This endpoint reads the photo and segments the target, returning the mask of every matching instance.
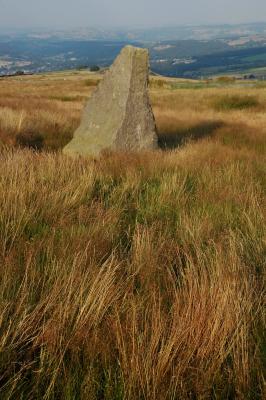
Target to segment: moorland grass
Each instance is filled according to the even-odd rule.
[[[9,113],[17,118],[8,120],[0,107],[1,138],[10,137],[9,147],[4,143],[0,153],[0,332],[0,399],[84,399],[88,400],[185,399],[264,399],[265,317],[263,313],[264,278],[266,253],[265,240],[265,196],[266,186],[265,153],[265,115],[259,110],[223,112],[213,110],[210,105],[215,97],[224,95],[225,89],[204,92],[160,89],[151,93],[157,124],[166,139],[182,136],[191,138],[169,150],[136,154],[107,154],[97,161],[65,158],[60,152],[36,151],[11,146],[13,138],[26,127],[44,126],[57,147],[65,141],[57,137],[56,128],[44,123],[44,115],[52,115],[60,121],[57,131],[78,122],[82,104],[47,99],[57,90],[57,96],[64,96],[63,78],[44,78],[45,85],[41,87],[42,100],[33,98],[34,78],[23,84],[22,89],[29,97],[29,102],[23,102],[13,85],[6,87]],[[70,96],[85,95],[83,75],[78,75],[77,88],[71,93],[71,76],[68,81]],[[252,91],[263,105],[265,93]],[[41,107],[30,114],[31,104]],[[47,135],[42,150],[47,149]],[[201,129],[202,135],[197,135],[197,127]]]
[[[227,95],[217,99],[214,103],[214,108],[219,111],[228,110],[240,110],[247,109],[260,106],[259,105],[259,103],[256,97],[252,96],[243,96],[231,95]]]

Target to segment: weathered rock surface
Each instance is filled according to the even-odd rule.
[[[155,122],[148,95],[149,64],[148,50],[130,46],[126,46],[121,52],[110,69],[105,75],[102,81],[90,99],[85,109],[81,124],[75,133],[73,140],[63,149],[63,153],[71,155],[96,156],[103,150],[137,151],[143,149],[153,149],[157,148],[157,136]]]

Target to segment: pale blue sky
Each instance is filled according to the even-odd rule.
[[[20,28],[31,27],[48,27],[61,28],[99,26],[105,27],[132,26],[182,25],[191,24],[241,23],[246,22],[266,21],[266,0],[0,0],[0,27]]]

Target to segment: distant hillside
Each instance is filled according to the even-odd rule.
[[[55,30],[39,29],[23,31],[16,30],[15,32],[11,31],[8,32],[0,28],[0,34],[15,37],[25,37],[30,39],[34,38],[37,39],[92,40],[131,41],[139,41],[150,42],[192,39],[199,40],[234,39],[242,37],[261,35],[266,34],[266,22],[256,22],[258,23],[235,24],[207,25],[190,25],[168,26],[133,28],[104,28],[86,27],[69,30]]]
[[[130,30],[120,30],[83,29],[71,31],[51,31],[17,32],[13,33],[0,31],[0,75],[12,74],[19,70],[30,73],[45,72],[77,68],[95,65],[102,67],[109,66],[120,51],[122,47],[129,43],[137,46],[150,48],[152,71],[170,76],[196,78],[218,74],[239,73],[245,73],[252,69],[266,68],[266,24],[260,24],[187,27],[178,27]],[[263,76],[263,72],[258,75]]]
[[[177,50],[177,46],[170,49],[172,54],[175,52],[180,55],[178,59],[174,59],[172,55],[170,57],[162,54],[162,58],[160,59],[153,57],[152,60],[152,67],[156,72],[170,76],[191,77],[208,76],[216,74],[240,73],[253,68],[266,67],[266,46],[252,48],[231,48],[225,45],[226,51],[221,51],[224,46],[217,46],[216,51],[211,45],[209,49],[206,42],[205,45],[196,49],[192,57],[189,55],[189,51],[184,47]]]

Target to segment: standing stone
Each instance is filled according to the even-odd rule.
[[[75,133],[73,140],[62,150],[66,154],[72,155],[95,156],[99,155],[102,150],[111,150],[136,151],[144,149],[148,150],[157,148],[157,136],[155,122],[149,99],[148,90],[149,68],[149,57],[148,50],[130,46],[126,46],[121,52],[110,69],[105,75],[102,81],[90,99],[85,109],[81,124]]]

